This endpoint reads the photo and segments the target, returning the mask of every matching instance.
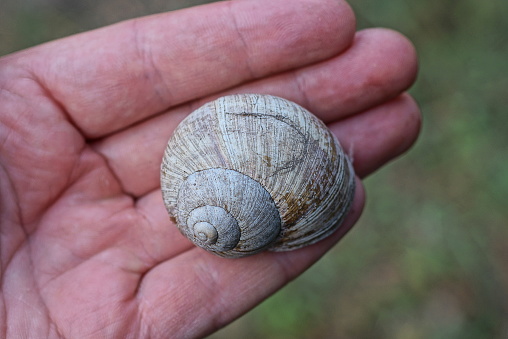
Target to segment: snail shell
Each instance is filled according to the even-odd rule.
[[[333,233],[345,217],[353,200],[355,188],[353,167],[349,158],[343,151],[337,140],[321,121],[299,105],[278,97],[254,94],[237,94],[223,97],[206,104],[192,113],[177,127],[166,148],[161,167],[161,188],[165,205],[181,232],[195,244],[220,256],[227,257],[241,257],[257,253],[266,249],[280,251],[296,249],[316,242]]]

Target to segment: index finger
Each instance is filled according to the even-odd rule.
[[[289,7],[286,1],[262,0],[243,1],[221,2],[189,9],[132,20],[94,31],[67,38],[38,47],[19,55],[34,76],[67,113],[75,125],[89,138],[96,138],[123,128],[173,106],[261,77],[317,62],[337,54],[348,47],[353,38],[355,27],[354,16],[346,2],[334,0],[294,0]]]

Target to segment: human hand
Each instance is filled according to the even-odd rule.
[[[355,171],[362,178],[409,148],[419,132],[419,111],[413,100],[404,91],[414,82],[417,58],[411,44],[397,33],[376,28],[355,33],[354,15],[345,3],[335,0],[293,0],[290,7],[285,0],[247,0],[220,3],[137,19],[45,44],[0,59],[0,207],[1,333],[12,338],[190,338],[203,336],[234,320],[309,267],[346,233],[359,216],[365,199],[360,183],[349,218],[333,236],[307,248],[285,253],[265,253],[242,259],[222,259],[191,245],[171,223],[162,202],[159,186],[159,168],[163,150],[173,129],[190,111],[212,98],[231,92],[253,92],[277,95],[299,103],[325,121],[347,150],[353,150]]]

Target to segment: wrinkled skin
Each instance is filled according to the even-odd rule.
[[[225,2],[133,20],[38,46],[0,59],[0,275],[2,281],[0,300],[0,336],[10,338],[199,338],[231,322],[305,270],[338,241],[359,217],[365,199],[359,178],[355,201],[347,222],[332,237],[304,249],[283,253],[266,253],[239,260],[219,258],[192,246],[171,223],[161,201],[158,177],[163,148],[176,124],[200,104],[222,94],[236,92],[266,93],[281,96],[301,104],[324,120],[351,154],[360,179],[410,148],[418,133],[420,120],[418,106],[404,91],[413,83],[416,72],[416,54],[411,44],[396,32],[377,28],[355,32],[355,18],[347,4],[338,0],[293,0],[289,7],[286,0],[246,0]]]

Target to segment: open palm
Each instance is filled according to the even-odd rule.
[[[419,112],[413,100],[404,92],[414,80],[417,62],[411,43],[395,32],[375,28],[355,33],[354,15],[345,3],[334,0],[294,0],[289,7],[286,0],[230,1],[134,20],[42,45],[0,59],[0,250],[1,288],[0,327],[6,338],[190,338],[203,336],[234,320],[310,266],[347,232],[359,215],[365,198],[360,188],[346,224],[330,238],[307,248],[288,253],[265,253],[242,259],[221,259],[191,245],[170,222],[161,200],[158,175],[163,149],[176,124],[200,104],[225,93],[250,92],[274,94],[300,103],[325,121],[354,158],[356,172],[361,178],[409,148],[418,134]]]

